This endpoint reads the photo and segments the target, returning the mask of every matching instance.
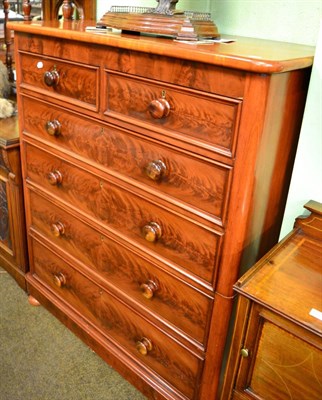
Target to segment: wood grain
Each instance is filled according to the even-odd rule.
[[[220,395],[219,382],[234,297],[233,285],[241,274],[277,242],[298,140],[314,52],[310,47],[241,38],[234,43],[190,46],[160,38],[133,36],[111,32],[101,36],[86,32],[86,21],[14,25],[21,127],[23,168],[25,180],[30,259],[38,274],[28,274],[29,291],[124,375],[151,398],[164,400],[213,399]],[[139,328],[150,328],[159,350],[160,340],[169,346],[169,352],[160,346],[160,354],[145,363],[132,352],[131,342],[125,332],[136,332],[138,328],[133,322],[138,314]],[[60,86],[44,88],[41,74],[31,78],[35,60],[57,63],[57,70],[76,73]],[[44,247],[49,251],[50,268],[58,274],[54,280],[60,285],[66,281],[60,274],[60,268],[72,282],[71,291],[55,290],[41,252]],[[142,274],[148,276],[145,289],[159,307],[149,308],[148,303],[137,298],[134,281],[143,282]],[[161,179],[155,182],[146,176],[146,163],[152,162],[148,173]],[[60,122],[51,123],[49,132],[57,135],[50,138],[44,127],[48,120]],[[145,352],[150,341],[141,338],[140,349]],[[54,223],[54,238],[47,228]],[[56,187],[47,182],[49,173]],[[106,264],[111,264],[111,272],[106,270]],[[36,195],[41,205],[38,212]],[[154,168],[162,168],[161,176]]]
[[[179,200],[190,205],[201,213],[205,211],[215,217],[219,225],[224,218],[225,205],[229,195],[229,182],[231,174],[231,167],[198,158],[191,155],[186,155],[174,149],[151,140],[141,138],[133,132],[118,129],[112,125],[104,125],[92,120],[81,118],[76,114],[64,111],[63,109],[38,100],[23,96],[22,100],[23,118],[23,130],[25,134],[32,135],[42,139],[53,145],[82,156],[87,160],[92,161],[100,168],[105,167],[115,173],[121,173],[124,179],[131,178],[135,181],[145,184],[162,194],[167,194],[175,199],[168,199],[174,201]],[[166,174],[158,181],[154,181],[148,178],[146,171],[148,163],[155,160],[162,160],[166,166]],[[58,120],[61,126],[61,131],[58,137],[49,135],[45,127],[47,122]]]
[[[97,109],[98,105],[98,69],[94,67],[82,65],[78,63],[67,62],[63,62],[54,58],[46,58],[32,54],[23,54],[21,57],[21,85],[27,87],[32,90],[38,89],[39,91],[51,93],[52,96],[60,98],[65,102],[70,102],[69,98],[74,99],[83,106],[89,108]],[[59,78],[57,85],[50,87],[44,83],[44,74],[53,70],[57,71]]]
[[[157,372],[164,378],[188,397],[192,398],[196,388],[195,383],[198,372],[202,365],[202,359],[182,348],[179,343],[174,341],[168,336],[157,330],[138,314],[133,312],[123,303],[119,301],[113,296],[74,270],[71,266],[60,260],[46,248],[35,242],[33,246],[34,260],[32,273],[60,297],[67,302],[79,312],[92,324],[109,336],[123,347],[124,351],[129,352],[133,357],[138,358],[150,368]],[[136,351],[136,342],[146,336],[152,341],[153,347],[146,357],[141,355]],[[53,284],[53,276],[61,272],[66,278],[66,285],[59,289]]]
[[[137,243],[137,246],[144,246],[150,251],[162,256],[165,261],[169,260],[182,267],[208,282],[211,283],[216,272],[217,255],[216,251],[220,241],[220,236],[213,233],[190,221],[161,208],[156,203],[152,203],[124,190],[105,180],[95,177],[83,170],[32,146],[28,146],[26,154],[26,166],[27,180],[31,183],[37,184],[63,201],[76,207],[98,221],[101,221],[111,228],[126,236]],[[142,228],[151,221],[158,223],[162,228],[162,236],[156,243],[150,243],[142,237]],[[53,170],[59,170],[63,177],[62,185],[53,186],[48,182],[47,175]]]
[[[171,271],[165,271],[162,267],[152,263],[132,252],[127,248],[121,245],[114,239],[105,235],[79,220],[35,193],[30,192],[30,203],[32,214],[31,227],[45,235],[49,241],[60,247],[63,252],[67,252],[81,262],[85,270],[89,269],[98,273],[100,278],[96,278],[100,283],[121,291],[152,311],[160,315],[167,320],[171,322],[174,328],[178,327],[200,343],[204,344],[207,336],[207,328],[209,311],[212,306],[212,298],[204,294],[191,286],[187,286],[181,279],[176,279],[171,275]],[[152,299],[146,299],[142,294],[139,286],[151,280],[156,283],[157,289]],[[51,226],[59,221],[64,227],[64,233],[56,238],[51,231]],[[175,307],[177,313],[172,313]]]

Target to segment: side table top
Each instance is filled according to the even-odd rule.
[[[19,146],[19,137],[18,120],[18,116],[12,116],[12,117],[4,119],[0,119],[0,147],[3,148],[7,148],[12,147]]]
[[[296,219],[295,228],[288,236],[275,246],[238,281],[234,287],[237,292],[271,309],[298,324],[322,336],[322,226],[322,204],[311,201],[304,206],[312,213],[307,217],[300,217]]]

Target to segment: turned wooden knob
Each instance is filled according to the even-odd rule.
[[[159,160],[155,160],[150,162],[149,162],[145,168],[145,172],[147,176],[151,179],[155,181],[158,181],[162,179],[162,178],[165,174],[167,170],[167,168],[163,161]]]
[[[243,358],[247,358],[249,355],[249,350],[247,348],[243,348],[240,350],[240,354]]]
[[[60,171],[56,170],[54,170],[48,174],[48,180],[51,185],[60,185],[62,183],[63,177]]]
[[[61,133],[61,124],[58,120],[54,119],[55,120],[47,121],[45,127],[45,128],[48,134],[52,136],[56,136],[56,137],[60,135]]]
[[[59,74],[57,70],[55,69],[54,69],[50,71],[46,71],[44,74],[44,80],[45,84],[49,87],[54,87],[58,85],[59,79]]]
[[[64,287],[66,284],[66,279],[64,275],[62,274],[64,273],[57,273],[59,274],[54,274],[53,278],[54,284],[58,287]]]
[[[142,230],[144,238],[148,241],[150,242],[154,242],[158,240],[161,236],[162,232],[160,225],[155,222],[149,222],[148,224],[144,226]]]
[[[158,285],[154,282],[150,280],[147,281],[147,282],[140,285],[140,287],[142,294],[145,298],[150,299],[154,296],[154,294],[158,289]]]
[[[63,223],[60,222],[56,222],[51,225],[51,231],[55,237],[59,237],[63,235],[64,235],[65,231],[65,227],[64,227]]]
[[[148,109],[152,117],[156,119],[161,119],[168,116],[170,112],[170,105],[168,101],[164,98],[160,98],[154,100],[149,104]]]
[[[136,343],[136,348],[141,355],[147,355],[149,351],[151,351],[153,347],[151,342],[150,339],[144,337]]]

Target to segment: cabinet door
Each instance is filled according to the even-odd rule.
[[[241,351],[239,368],[233,398],[276,400],[303,400],[307,399],[318,400],[322,399],[322,346],[321,339],[312,333],[280,317],[258,305],[253,305],[243,347]]]
[[[2,180],[2,178],[0,175],[0,252],[2,247],[4,250],[10,254],[12,253],[12,247],[10,230],[9,215],[8,207],[7,192],[7,185],[5,180]]]

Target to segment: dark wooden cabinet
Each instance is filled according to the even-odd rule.
[[[22,182],[20,160],[20,154],[18,120],[15,116],[7,119],[0,119],[0,266],[4,267],[16,280],[22,288],[26,289],[25,274],[28,270],[26,237],[24,211]]]
[[[241,269],[249,267],[277,242],[302,118],[314,50],[309,47],[237,38],[237,43],[191,46],[165,39],[114,33],[98,34],[86,32],[84,21],[9,24],[15,31],[20,125],[22,140],[21,152],[24,178],[29,250],[31,269],[27,276],[29,292],[151,399],[213,399],[216,395],[229,320],[233,303],[233,288]]]
[[[317,400],[322,398],[322,269],[322,204],[311,201],[305,207],[312,212],[309,217],[297,219],[294,231],[278,244],[244,276],[237,283],[235,288],[239,295],[238,308],[234,336],[222,399],[298,400],[308,399]]]

